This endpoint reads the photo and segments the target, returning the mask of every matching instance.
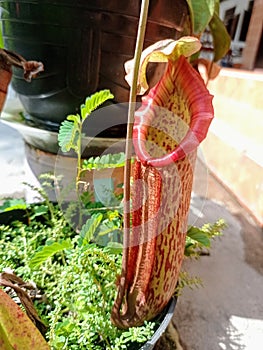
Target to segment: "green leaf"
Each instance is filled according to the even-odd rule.
[[[214,55],[214,61],[217,61],[223,57],[228,52],[231,43],[231,39],[228,33],[224,24],[219,17],[220,0],[187,0],[188,5],[192,24],[193,26],[193,30],[196,35],[201,35],[207,26],[209,25],[211,33],[213,37]]]
[[[181,269],[179,276],[178,284],[177,284],[175,292],[176,295],[179,296],[181,295],[183,288],[187,287],[186,286],[193,290],[195,287],[199,287],[203,285],[201,278],[200,278],[196,276],[192,276],[186,271],[182,271]]]
[[[62,152],[67,152],[71,150],[72,149],[76,150],[78,137],[79,137],[79,127],[77,123],[69,120],[64,120],[60,126],[58,136],[58,141],[59,145],[61,148]],[[72,120],[72,116],[68,116],[68,118]]]
[[[21,199],[7,199],[0,207],[0,212],[4,212],[13,210],[18,209],[27,209],[28,205],[27,204],[23,198],[19,198]]]
[[[108,233],[111,233],[117,230],[119,230],[119,227],[117,226],[108,227],[105,225],[104,225],[98,234],[98,236],[105,236],[110,234]]]
[[[25,313],[21,309],[4,291],[0,289],[0,347],[2,350],[25,349],[31,349],[46,350],[50,349],[47,343],[42,336],[39,331]]]
[[[108,154],[96,157],[97,158],[92,157],[83,161],[83,167],[81,167],[85,170],[90,170],[99,169],[112,168],[123,167],[125,164],[125,155],[124,151],[116,154]]]
[[[75,115],[69,115],[67,116],[67,120],[72,121],[73,121],[76,126],[80,124],[81,122],[79,114]]]
[[[190,238],[193,243],[198,243],[199,246],[210,247],[210,240],[207,233],[203,231],[203,230],[196,227],[192,227],[188,230],[187,235],[187,237]]]
[[[213,16],[217,8],[216,3],[217,5],[217,0],[187,0],[188,5],[191,19],[193,26],[193,28],[194,34],[198,35],[202,33],[205,29],[209,23]]]
[[[66,320],[57,324],[56,325],[56,331],[57,335],[63,334],[66,333],[67,335],[71,333],[73,333],[72,332],[76,326],[75,324],[70,321],[72,320],[67,319]]]
[[[216,13],[213,17],[209,24],[210,29],[213,37],[214,55],[214,60],[215,62],[219,60],[226,55],[229,50],[231,43],[231,39],[224,24]]]
[[[41,205],[37,206],[33,206],[33,212],[34,212],[32,216],[31,215],[31,219],[35,218],[35,217],[43,215],[48,213],[49,210],[47,206],[45,205]]]
[[[116,254],[121,254],[123,250],[123,245],[121,243],[117,242],[108,242],[107,246],[107,250],[111,253]]]
[[[215,9],[214,14],[215,14],[219,16],[220,10],[220,0],[215,0]]]
[[[0,48],[4,48],[4,45],[2,31],[2,20],[0,23]]]
[[[29,264],[30,268],[35,268],[43,263],[49,258],[53,256],[53,255],[66,249],[71,249],[72,247],[72,243],[70,239],[66,240],[52,243],[51,245],[46,245],[33,256]]]
[[[96,109],[105,102],[110,99],[114,98],[113,94],[110,92],[111,91],[106,89],[95,93],[86,99],[85,104],[81,105],[81,116],[83,121]]]
[[[184,251],[185,256],[196,256],[200,255],[201,248],[205,248],[210,249],[211,245],[211,241],[214,237],[222,235],[222,231],[226,226],[224,219],[220,219],[213,224],[209,223],[204,225],[200,228],[193,226],[189,227],[186,238],[185,249],[185,253]]]
[[[94,236],[95,233],[102,220],[103,216],[103,214],[99,213],[93,215],[91,215],[93,216],[89,219],[87,221],[82,227],[80,232],[79,245],[80,246],[88,244]]]

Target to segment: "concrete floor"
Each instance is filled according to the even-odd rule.
[[[24,197],[29,201],[33,201],[34,194],[30,191],[28,187],[23,184],[23,181],[39,187],[39,183],[32,172],[26,160],[24,142],[19,132],[4,123],[0,121],[0,164],[1,168],[0,175],[0,204],[4,198],[11,197],[19,198]]]
[[[199,226],[206,222],[213,222],[220,218],[224,219],[227,224],[223,236],[216,239],[213,243],[210,256],[201,256],[199,261],[185,261],[183,268],[195,276],[201,277],[204,286],[193,290],[186,288],[178,301],[173,321],[176,325],[185,350],[263,350],[263,304],[262,300],[263,292],[263,233],[246,211],[212,174],[208,173],[206,180],[204,176],[206,169],[201,163],[196,171],[195,192],[192,202],[191,217],[195,217],[195,225]],[[204,181],[207,182],[207,189],[204,193]]]
[[[191,208],[190,223],[196,225],[200,225],[206,222],[213,222],[220,218],[226,219],[227,226],[223,236],[214,241],[210,256],[203,256],[197,261],[185,261],[184,268],[192,274],[202,278],[204,286],[194,290],[185,289],[178,301],[174,317],[174,322],[178,329],[185,350],[259,350],[263,348],[263,305],[262,301],[263,291],[263,233],[244,209],[238,204],[234,198],[207,169],[200,161],[197,167]],[[34,184],[38,183],[27,164],[25,157],[23,140],[18,132],[1,122],[0,123],[0,162],[1,166],[0,179],[0,198],[6,196],[25,196],[30,199],[30,194],[21,182],[26,181]]]

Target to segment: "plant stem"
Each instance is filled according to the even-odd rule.
[[[76,186],[76,190],[78,193],[78,186],[80,181],[82,169],[81,160],[82,142],[81,143],[82,133],[82,123],[80,120],[79,125],[78,135],[77,146],[76,152],[77,154],[77,169]]]
[[[148,13],[149,0],[142,0],[141,7],[140,17],[137,34],[136,45],[134,57],[134,66],[132,83],[130,91],[129,100],[128,117],[127,130],[126,143],[125,154],[126,156],[124,172],[124,238],[124,249],[129,246],[129,241],[130,217],[130,187],[131,165],[132,145],[131,143],[133,130],[134,116],[136,104],[137,86],[139,68],[140,64],[140,60],[143,47]],[[123,262],[124,264],[127,262]]]
[[[78,198],[79,212],[79,225],[78,223],[79,229],[80,229],[82,225],[83,218],[82,215],[81,200],[79,192],[79,184],[81,179],[82,165],[82,158],[81,160],[82,152],[82,129],[83,121],[80,121],[79,124],[78,136],[76,154],[77,152],[77,167],[76,186],[76,193]]]

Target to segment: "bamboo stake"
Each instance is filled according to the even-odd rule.
[[[144,39],[145,35],[149,4],[149,0],[142,0],[140,16],[137,34],[136,45],[135,49],[134,62],[134,66],[132,82],[129,98],[128,119],[127,127],[126,146],[125,151],[126,157],[124,173],[124,249],[127,249],[129,245],[130,213],[130,186],[131,166],[132,144],[131,142],[132,138],[134,118],[136,101],[137,89],[138,74],[140,65],[140,60],[143,47]],[[128,262],[123,261],[124,266]]]

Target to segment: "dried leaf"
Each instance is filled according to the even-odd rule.
[[[24,69],[24,77],[26,81],[31,81],[31,78],[34,78],[40,72],[44,70],[43,64],[41,62],[31,61],[27,61],[21,56],[11,51],[3,49],[0,49],[0,112],[1,112],[4,104],[7,92],[8,86],[11,80],[12,76],[12,66],[18,67]]]
[[[31,320],[36,326],[43,335],[47,332],[47,328],[38,315],[33,303],[27,291],[34,289],[33,285],[29,283],[25,283],[21,278],[17,276],[11,271],[9,272],[4,272],[0,274],[0,286],[8,287],[13,289],[17,295],[20,301],[24,307],[28,316]]]
[[[41,62],[33,61],[29,61],[25,62],[22,62],[22,64],[24,71],[24,79],[28,82],[29,82],[34,78],[36,77],[38,73],[42,72],[44,69],[44,67],[42,63]]]
[[[199,64],[204,66],[206,70],[207,80],[212,79],[214,79],[219,75],[221,68],[219,65],[214,62],[212,62],[208,60],[202,58],[198,58],[195,63],[199,65]]]

